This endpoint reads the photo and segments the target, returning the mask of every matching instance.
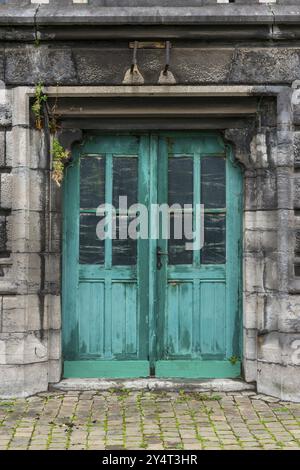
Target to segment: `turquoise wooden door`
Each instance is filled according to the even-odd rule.
[[[151,375],[167,377],[234,377],[240,374],[240,296],[241,182],[241,176],[238,168],[233,165],[230,151],[217,134],[144,133],[135,135],[90,135],[74,150],[73,163],[66,170],[64,190],[63,289],[63,348],[65,377],[145,377]],[[178,240],[172,234],[176,212],[169,211],[170,240],[161,235],[161,220],[151,216],[151,204],[189,204],[196,229],[197,204],[204,204],[204,246],[202,250],[187,250],[184,237]],[[101,219],[95,210],[100,204],[107,203],[117,208],[113,216],[118,233],[124,221],[129,221],[134,215],[118,205],[118,196],[127,196],[129,206],[138,202],[149,210],[149,237],[99,240],[96,235],[96,227]],[[152,236],[157,232],[158,239]]]
[[[160,238],[158,253],[162,253],[157,274],[157,347],[155,371],[157,376],[203,378],[240,376],[240,359],[241,306],[239,301],[241,285],[241,266],[240,257],[242,190],[240,170],[232,164],[230,148],[224,146],[222,139],[214,135],[173,135],[160,136],[158,144],[158,197],[160,205],[167,201],[170,208],[175,204],[187,207],[186,212],[190,211],[189,206],[193,207],[191,216],[195,233],[203,227],[203,236],[204,246],[200,249],[186,250],[189,233],[179,239],[175,239],[174,224],[180,213],[180,208],[170,212],[170,239]],[[202,204],[200,213],[195,209]]]
[[[106,203],[118,208],[115,217],[117,231],[129,217],[128,211],[119,209],[118,196],[126,196],[128,200],[128,207],[138,202],[148,205],[149,184],[148,165],[149,151],[149,137],[143,136],[113,135],[115,136],[91,136],[86,139],[84,145],[75,148],[72,166],[67,167],[64,189],[64,215],[63,327],[64,377],[128,377],[137,376],[144,377],[149,375],[148,344],[148,271],[145,263],[148,257],[148,240],[114,239],[110,237],[102,241],[97,237],[96,228],[101,219],[95,210],[102,204]]]

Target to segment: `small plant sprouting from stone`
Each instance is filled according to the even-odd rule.
[[[43,84],[40,82],[36,85],[35,90],[35,95],[34,102],[32,106],[32,111],[34,115],[35,119],[35,125],[36,129],[41,130],[43,129],[43,104],[47,102],[48,96],[44,93],[43,88]]]
[[[230,357],[229,360],[232,365],[235,365],[239,360],[240,359],[236,356],[234,355]]]
[[[62,186],[61,185],[63,179],[64,167],[70,157],[70,151],[65,149],[59,142],[57,138],[54,138],[52,144],[52,151],[53,167],[52,178],[58,186]]]
[[[48,116],[48,121],[47,119],[50,134],[55,135],[57,131],[58,127],[55,111],[56,111],[57,99],[52,109],[47,105],[48,95],[44,93],[44,87],[41,81],[35,86],[35,96],[32,109],[35,119],[35,126],[37,130],[42,130],[44,127],[44,105],[46,105],[46,112]],[[61,145],[56,137],[54,137],[52,143],[52,159],[53,163],[52,168],[52,178],[60,187],[63,179],[64,167],[70,157],[70,152]]]

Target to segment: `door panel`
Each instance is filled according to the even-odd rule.
[[[223,359],[226,350],[225,339],[226,320],[224,315],[226,302],[226,288],[225,283],[216,281],[212,282],[206,282],[201,282],[199,288],[200,308],[198,312],[198,321],[200,326],[199,330],[199,341],[201,356],[207,359]]]
[[[129,216],[126,208],[119,208],[118,196],[126,196],[128,200],[128,207],[135,202],[147,203],[149,181],[147,169],[148,149],[148,136],[95,136],[88,139],[83,147],[78,147],[75,153],[73,165],[67,169],[65,185],[65,210],[67,214],[64,244],[64,357],[64,376],[107,376],[116,374],[121,377],[135,376],[134,367],[138,376],[149,376],[148,349],[148,330],[147,303],[145,306],[145,293],[148,287],[148,272],[143,268],[148,258],[147,245],[144,240],[114,239],[110,237],[100,241],[96,233],[96,227],[102,218],[96,213],[98,205],[103,203],[114,204],[117,210],[112,218],[117,235]],[[79,187],[76,194],[75,184]]]
[[[173,240],[172,221],[170,225],[170,240],[165,240],[162,234],[158,244],[162,253],[167,253],[157,274],[158,280],[158,334],[156,375],[168,377],[231,377],[240,375],[239,347],[240,315],[239,293],[240,265],[239,251],[240,247],[241,188],[239,169],[233,166],[228,151],[221,140],[215,137],[167,135],[159,137],[159,163],[158,196],[160,205],[167,201],[173,204],[193,204],[193,229],[196,230],[196,204],[204,204],[204,214],[200,221],[204,226],[204,244],[202,249],[187,251],[184,236],[179,240]],[[228,225],[228,221],[235,218],[234,225]],[[171,221],[176,218],[176,214],[170,214]],[[235,184],[228,189],[230,182]],[[164,177],[168,172],[168,180]]]
[[[168,282],[167,297],[166,328],[165,326],[166,339],[166,350],[170,358],[175,356],[186,355],[191,356],[193,352],[193,338],[191,334],[193,330],[193,306],[194,302],[193,289],[193,282],[180,282],[172,281]]]
[[[214,133],[168,133],[157,134],[116,135],[88,135],[82,145],[78,145],[74,151],[73,162],[66,170],[64,190],[63,285],[63,341],[65,377],[145,377],[151,375],[166,377],[234,377],[240,374],[241,307],[240,300],[241,283],[240,258],[242,190],[240,169],[234,166],[230,148],[225,146],[219,135]],[[96,234],[96,226],[102,219],[96,212],[97,207],[106,202],[118,208],[112,217],[117,235],[124,234],[124,228],[135,216],[124,207],[119,207],[119,196],[128,197],[128,206],[140,202],[149,209],[151,204],[169,204],[169,224],[164,225],[161,215],[158,226],[159,239],[132,239],[128,238],[99,240]],[[204,245],[201,250],[186,250],[186,244],[193,229],[202,230],[203,223]],[[188,215],[192,215],[192,224],[188,229],[178,222]],[[202,219],[196,209],[196,204],[204,204],[204,215]],[[149,219],[150,230],[158,222]],[[168,231],[169,239],[163,236],[164,231]]]
[[[105,286],[103,282],[80,282],[78,287],[79,291],[79,312],[85,312],[85,315],[79,315],[79,350],[80,356],[96,356],[100,351],[104,352],[105,336],[104,337],[105,314],[105,305],[104,300]]]

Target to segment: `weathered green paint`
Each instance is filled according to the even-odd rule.
[[[237,377],[240,373],[240,361],[233,365],[229,362],[229,357],[241,357],[241,235],[242,181],[240,169],[234,165],[231,149],[226,146],[218,134],[212,133],[169,133],[141,134],[89,135],[82,145],[76,147],[72,165],[67,168],[64,187],[63,288],[63,344],[65,364],[64,377],[141,377],[149,374],[164,377]],[[138,240],[137,266],[112,266],[112,244],[110,240],[105,241],[105,265],[79,264],[79,200],[80,160],[82,155],[106,155],[106,202],[111,202],[113,187],[112,161],[115,156],[138,157],[138,200],[148,207],[153,203],[168,203],[168,156],[188,156],[193,159],[194,181],[194,204],[200,203],[201,175],[201,159],[210,155],[216,158],[226,158],[226,207],[207,209],[206,214],[226,213],[226,264],[201,264],[200,251],[194,251],[192,265],[170,265],[164,257],[162,270],[156,269],[156,250],[159,245],[164,252],[168,250],[167,240]],[[94,208],[84,212],[93,214]]]
[[[228,361],[217,361],[211,360],[207,361],[191,360],[175,360],[169,361],[156,361],[156,377],[163,377],[186,378],[201,378],[205,379],[214,378],[236,378],[240,376],[241,370],[241,364],[239,360],[234,364],[232,364]]]
[[[99,361],[88,360],[90,361],[64,361],[64,376],[70,378],[94,378],[98,377],[109,378],[113,377],[116,378],[126,378],[139,377],[144,378],[149,376],[149,361]]]
[[[75,148],[72,166],[67,168],[64,189],[64,210],[65,214],[64,235],[64,270],[63,279],[64,301],[63,307],[65,376],[70,376],[73,361],[77,376],[91,376],[91,370],[104,377],[106,367],[108,375],[126,376],[126,362],[136,360],[136,367],[130,367],[130,374],[139,376],[145,374],[145,361],[148,365],[148,334],[147,301],[148,272],[145,268],[144,257],[147,258],[144,241],[138,241],[138,266],[112,266],[112,240],[108,238],[105,242],[105,265],[79,264],[79,214],[85,211],[79,209],[80,155],[104,155],[106,160],[105,199],[107,203],[112,203],[112,157],[139,156],[139,201],[147,205],[148,189],[148,174],[144,167],[149,168],[142,155],[148,155],[148,138],[142,135],[136,136],[120,135],[118,136],[98,136],[88,137],[83,145]],[[118,368],[116,360],[122,362],[122,367]],[[100,362],[97,370],[96,361]],[[114,366],[110,367],[110,361]]]
[[[240,343],[241,311],[240,299],[241,283],[241,253],[240,249],[241,233],[242,190],[240,169],[231,162],[230,148],[226,148],[222,140],[213,135],[199,136],[191,135],[187,136],[175,134],[173,138],[168,135],[167,139],[161,138],[159,149],[159,178],[158,183],[159,203],[167,201],[168,187],[166,154],[194,156],[194,204],[201,203],[200,197],[201,165],[201,157],[212,155],[216,158],[226,156],[226,207],[227,228],[226,245],[226,263],[222,265],[201,265],[200,253],[195,251],[193,255],[193,265],[182,265],[170,266],[165,259],[162,270],[157,273],[157,290],[158,314],[156,375],[172,377],[214,377],[236,376],[240,374],[240,363],[234,367],[227,361],[231,356],[241,357]],[[163,250],[167,251],[167,240],[160,239],[159,243]],[[224,212],[224,208],[205,210],[206,213]]]

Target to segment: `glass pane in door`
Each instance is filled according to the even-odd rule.
[[[186,156],[169,156],[168,163],[168,203],[171,210],[169,214],[170,222],[169,257],[169,265],[193,264],[193,252],[186,250],[186,243],[189,241],[185,235],[183,220],[185,212],[190,212],[192,219],[193,209],[193,198],[194,194],[193,183],[193,158]],[[179,205],[179,208],[172,208],[173,205]],[[189,205],[189,209],[183,207]]]

